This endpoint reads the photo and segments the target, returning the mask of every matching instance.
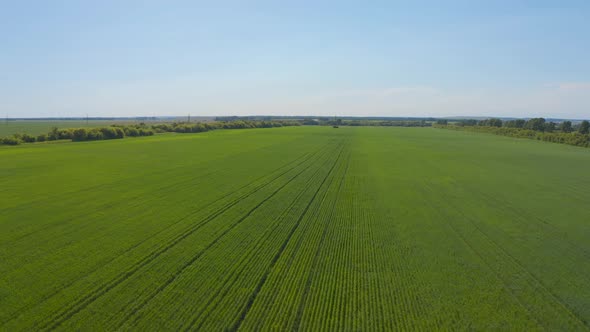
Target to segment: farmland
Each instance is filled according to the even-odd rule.
[[[439,330],[556,330],[581,331],[590,330],[590,149],[476,133],[427,128],[341,127],[287,127],[270,129],[224,130],[195,134],[167,134],[121,140],[55,144],[37,143],[0,147],[0,331],[51,330]]]

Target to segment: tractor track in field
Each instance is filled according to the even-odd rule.
[[[458,230],[449,222],[444,223],[452,232],[469,250],[472,253],[486,266],[488,270],[492,272],[496,280],[500,282],[503,288],[520,307],[525,310],[532,319],[537,325],[539,327],[545,330],[545,327],[537,318],[532,312],[528,306],[526,306],[510,288],[504,279],[493,269],[491,265],[483,256],[480,252],[476,250]],[[444,215],[439,207],[431,203],[430,199],[425,199],[426,204],[437,211],[442,215]],[[429,191],[432,188],[428,187]]]
[[[300,325],[307,298],[314,276],[315,268],[318,263],[322,246],[327,235],[329,227],[331,223],[329,221],[325,226],[323,231],[317,248],[315,252],[310,271],[305,282],[303,292],[297,309],[294,323],[293,330],[300,330]],[[337,191],[336,192],[336,199],[333,200],[330,215],[333,215],[337,205],[337,200],[341,191],[350,163],[349,158],[347,158],[347,164],[345,169],[339,182]],[[328,220],[333,222],[333,217]]]
[[[57,225],[63,224],[87,215],[87,213],[81,213],[61,221],[49,223],[44,226],[29,233],[23,234],[16,238],[12,238],[10,243],[13,243],[21,239],[42,231],[49,229]],[[102,188],[109,187],[116,185],[121,185],[131,180],[128,178],[127,178],[109,183],[105,183],[74,191],[69,192],[62,194],[65,196],[75,196],[81,193],[87,192]],[[130,178],[133,180],[140,178],[148,177],[157,174],[166,174],[187,167],[186,165],[182,165],[162,171],[146,173],[138,177]],[[105,209],[120,205],[124,205],[126,201],[144,196],[141,194],[130,197],[120,203],[107,202],[97,207],[99,209]],[[191,179],[194,180],[204,178],[216,173],[222,172],[220,170],[217,170],[201,175]],[[178,184],[183,182],[181,181],[173,184],[153,189],[159,192],[159,190],[173,188]],[[27,206],[31,204],[35,205],[47,200],[45,199],[40,199],[33,202],[27,203]],[[291,162],[296,162],[307,154],[304,154]],[[271,172],[275,172],[286,165],[284,165]],[[320,150],[329,145],[329,143],[319,149]],[[232,193],[224,195],[224,197],[229,195]],[[156,200],[155,196],[152,200]],[[194,184],[186,184],[188,185],[195,185]],[[264,176],[257,179],[257,180],[264,177]],[[143,200],[141,203],[145,203]],[[1,213],[4,210],[0,210]],[[22,207],[13,207],[18,208]]]
[[[189,167],[186,165],[179,165],[174,167],[168,168],[166,170],[147,172],[149,173],[144,173],[139,176],[129,177],[117,180],[112,182],[106,183],[101,183],[77,190],[73,190],[66,192],[61,193],[59,197],[66,197],[77,196],[77,195],[114,185],[120,185],[133,180],[139,179],[156,175],[163,175],[167,173],[176,174],[178,170]],[[41,198],[36,200],[27,202],[26,204],[22,204],[0,209],[0,213],[8,209],[21,209],[25,208],[29,205],[35,206],[47,200],[46,198]],[[246,152],[239,153],[234,156],[242,154],[252,153],[248,151]],[[58,197],[52,197],[52,199],[58,199]],[[207,169],[207,166],[202,168]]]
[[[541,296],[545,299],[549,296],[550,301],[544,302],[555,312],[555,305],[566,311],[569,317],[588,330],[588,325],[568,307],[554,294],[536,277],[508,252],[493,240],[474,223],[470,218],[466,218],[475,229],[479,233],[495,248],[498,253],[508,258],[511,263],[527,276],[526,282],[531,287],[544,291]],[[543,329],[547,329],[546,324],[541,323],[536,315],[534,315],[529,306],[521,301],[518,295],[513,292],[503,277],[502,277],[492,268],[492,264],[472,245],[467,240],[465,236],[450,222],[446,223],[453,232],[486,266],[502,284],[505,290],[520,304],[522,308],[526,310],[534,321]],[[438,211],[442,211],[439,209],[441,208],[429,205]],[[433,190],[427,184],[428,190]],[[441,212],[441,215],[445,213]]]
[[[502,204],[506,203],[497,198],[484,192],[468,191],[473,195],[479,195],[489,202],[494,202],[497,206],[501,206],[505,210],[511,211],[517,215],[523,215],[524,213],[522,209],[517,206],[510,204]],[[539,217],[535,217],[534,220],[537,221],[536,225],[540,228],[545,230],[550,233],[558,234],[564,238],[568,238],[568,235],[551,222],[546,220]],[[571,241],[565,241],[564,243],[568,245],[571,248],[578,252],[587,259],[590,259],[590,254],[588,250]],[[526,225],[521,219],[517,219],[518,223],[522,225]],[[586,277],[589,282],[590,278]]]
[[[87,294],[80,299],[76,301],[65,310],[48,322],[42,323],[37,327],[38,329],[47,330],[58,326],[86,307],[100,297],[118,285],[126,280],[144,266],[148,264],[202,227],[203,226],[243,200],[275,181],[285,174],[306,162],[324,148],[324,146],[311,154],[305,154],[301,157],[302,161],[283,172],[266,182],[255,187],[250,191],[229,202],[210,214],[200,222],[194,225],[168,242],[168,244],[154,251],[135,263],[133,267],[122,273],[110,281],[102,284],[99,288],[92,293]],[[195,212],[182,217],[169,227],[172,227],[180,222],[193,216]],[[244,188],[267,176],[269,175],[265,175],[255,180],[244,186]],[[232,194],[230,193],[210,204],[211,205],[219,201]],[[147,242],[148,238],[141,242]],[[281,166],[279,170],[286,166]]]
[[[505,280],[498,274],[492,266],[478,250],[470,243],[467,240],[450,222],[446,223],[451,230],[453,234],[458,237],[461,241],[487,268],[502,285],[502,286],[507,293],[510,294],[511,298],[515,300],[518,305],[525,310],[536,324],[544,330],[547,328],[539,321],[537,317],[526,304],[521,301],[520,299],[509,286]]]
[[[101,210],[110,209],[117,206],[136,207],[146,203],[160,199],[166,196],[161,194],[166,189],[165,193],[177,189],[179,184],[184,184],[188,187],[202,182],[197,182],[185,183],[183,180],[172,184],[152,189],[160,195],[151,197],[148,199],[143,201],[137,202],[133,205],[129,205],[129,202],[145,196],[145,193],[139,194],[125,198],[125,200],[111,201],[104,203],[93,208],[97,210]],[[45,225],[27,233],[22,234],[16,237],[12,238],[10,242],[5,242],[8,244],[15,243],[30,236],[46,231],[60,225],[64,225],[72,221],[74,221],[80,218],[88,216],[87,211],[67,218],[63,220],[53,222],[45,224]],[[204,178],[216,173],[220,171],[214,171],[192,178],[192,181]],[[93,219],[85,220],[85,223],[77,224],[81,226],[93,222]]]
[[[21,315],[26,311],[43,303],[80,280],[97,271],[146,242],[162,233],[181,222],[191,217],[196,213],[205,208],[213,205],[232,195],[235,192],[231,192],[200,208],[194,212],[192,212],[180,218],[175,222],[166,228],[162,229],[128,248],[117,256],[109,260],[91,271],[81,278],[74,280],[66,286],[49,294],[33,305],[21,308],[13,316],[13,318],[0,323],[4,325],[8,323]],[[328,145],[322,147],[313,153],[306,153],[292,161],[272,171],[271,174],[275,173],[286,167],[293,162],[301,161],[299,163],[267,182],[254,188],[250,191],[240,196],[211,213],[199,224],[190,226],[188,232],[194,228],[202,226],[219,215],[249,196],[253,194],[283,175],[307,161]],[[268,176],[267,174],[257,178],[236,190],[237,191],[241,190]],[[140,264],[145,260],[150,258],[153,253],[138,261],[135,265]],[[183,231],[179,236],[181,236],[187,231]],[[166,251],[171,248],[163,248]],[[98,288],[101,289],[105,284]],[[125,275],[128,273],[124,273],[120,275]],[[182,240],[181,238],[178,242]]]
[[[553,292],[547,288],[543,282],[524,266],[523,266],[521,262],[480,228],[473,220],[473,219],[461,213],[461,214],[482,236],[498,250],[507,257],[508,257],[510,261],[528,276],[530,282],[532,282],[532,286],[536,288],[535,284],[547,294],[554,302],[552,306],[556,305],[567,311],[574,320],[580,323],[587,328],[589,327],[585,321],[583,320],[570,308]]]
[[[78,190],[62,193],[62,196],[67,197],[77,196],[80,194],[93,191],[98,189],[107,188],[114,186],[121,185],[134,180],[155,175],[162,175],[180,170],[187,167],[185,164],[164,170],[146,173],[136,177],[122,179],[107,183],[103,183]],[[35,234],[72,221],[87,215],[87,213],[81,213],[63,220],[49,223],[28,233],[22,234],[15,238],[11,238],[9,243],[14,243]],[[126,204],[125,202],[142,197],[145,194],[139,194],[118,202],[107,202],[94,208],[97,209],[106,209]],[[42,198],[22,205],[10,207],[6,209],[0,209],[0,212],[9,209],[24,209],[30,205],[34,206],[46,201],[46,198]],[[222,170],[217,170],[189,179],[194,180],[204,178],[220,172]],[[154,191],[158,191],[165,189],[173,188],[182,182],[176,182],[176,183],[158,188],[155,188]],[[296,159],[291,162],[295,162],[299,159]],[[55,200],[56,196],[51,198]],[[190,186],[194,184],[186,184]],[[152,200],[156,200],[155,196]]]
[[[342,147],[334,163],[314,194],[302,213],[298,218],[296,223],[290,231],[287,237],[273,258],[270,265],[262,278],[261,278],[254,291],[250,296],[245,306],[239,316],[237,321],[228,329],[231,331],[237,331],[245,319],[257,296],[260,292],[272,270],[284,251],[296,230],[312,205],[324,184],[330,176],[338,163],[342,154],[344,147]]]
[[[239,274],[246,268],[245,264],[240,270],[231,277],[226,278],[226,280],[223,284],[208,300],[204,307],[187,326],[188,327],[182,329],[183,331],[198,330],[202,327],[203,321],[198,326],[194,326],[199,319],[202,315],[213,302],[216,299],[225,297],[230,288],[225,286],[230,281],[228,280],[233,279],[232,285],[235,284]],[[280,220],[284,219],[287,214],[299,200],[307,191],[302,189],[294,199],[292,203],[285,209],[279,218]],[[309,179],[312,179],[318,174],[322,167],[319,167]],[[212,310],[216,308],[219,304],[219,302],[213,306]],[[260,243],[268,238],[264,238],[259,241]],[[279,226],[276,224],[274,228],[275,229]],[[329,162],[328,160],[323,163]],[[254,249],[250,250],[254,252]]]
[[[544,283],[533,273],[522,264],[514,255],[509,252],[478,225],[476,221],[471,217],[462,212],[459,206],[450,202],[446,202],[451,206],[466,220],[494,247],[511,261],[516,266],[527,275],[535,288],[534,284],[537,284],[555,303],[559,307],[566,310],[571,316],[573,318],[587,328],[590,327],[584,320],[575,313],[573,309],[568,306],[559,296],[546,287]],[[484,193],[478,193],[488,199],[499,204],[497,199],[491,197]],[[556,227],[550,224],[541,223],[546,227],[553,228],[555,232]],[[588,282],[590,280],[586,275],[579,275]],[[577,248],[574,244],[569,243],[570,247]],[[573,286],[570,280],[566,280],[567,283]],[[585,251],[581,253],[586,258],[586,253]],[[559,265],[562,267],[567,266],[562,263]],[[472,195],[479,194],[475,192],[471,192]],[[515,208],[509,207],[514,210],[519,211]],[[522,224],[521,220],[517,221]]]
[[[522,215],[526,214],[524,209],[518,205],[512,204],[507,204],[508,202],[499,198],[498,196],[493,195],[481,190],[474,190],[464,186],[463,189],[470,194],[479,196],[485,199],[485,201],[493,202],[495,205],[500,206],[505,210],[510,211],[517,215]],[[533,217],[537,222],[536,224],[538,227],[562,236],[565,238],[569,237],[562,230],[550,221],[537,216]],[[590,252],[586,249],[571,241],[565,241],[565,243],[582,254],[586,259],[590,259]],[[469,162],[481,172],[483,172],[485,168],[478,163],[471,160]],[[568,187],[570,191],[574,191],[577,195],[573,196],[580,196],[579,189],[570,185]],[[519,223],[524,225],[521,219],[517,219]]]
[[[157,138],[158,145],[114,143],[105,148],[76,143],[64,149],[42,144],[8,153],[2,168],[5,174],[0,219],[0,331],[98,330],[109,331],[164,330],[188,331],[337,330],[551,330],[590,331],[590,258],[588,214],[584,204],[590,200],[590,178],[584,163],[590,163],[590,156],[579,148],[561,149],[544,144],[517,145],[487,137],[470,139],[428,128],[393,128],[374,119],[375,126],[333,128],[326,126],[247,131],[221,131],[206,141],[173,136]]]
[[[256,210],[273,197],[304,172],[315,164],[311,163],[288,180],[268,196],[261,201],[235,222],[222,232],[217,237],[198,252],[189,260],[182,265],[176,272],[157,288],[155,292],[142,302],[140,306],[134,309],[134,310],[130,315],[130,317],[134,315],[155,297],[162,292],[176,280],[182,273],[199,259],[205,252],[216,244],[219,240],[249,217]]]
[[[299,252],[302,245],[305,240],[304,238],[300,238],[295,241],[297,242],[293,244],[293,248],[291,249],[290,256],[284,259],[288,261],[283,265],[289,266],[292,265],[296,255],[298,251]],[[295,231],[289,235],[289,239],[288,242],[291,243],[291,239],[294,234]],[[266,278],[273,272],[270,269],[265,278]],[[315,191],[317,192],[314,195],[313,200],[315,200],[319,192]],[[306,210],[300,217],[303,218],[307,212]],[[325,199],[326,193],[324,193],[322,201]],[[281,250],[285,251],[287,244],[285,244],[285,247]],[[312,201],[310,201],[310,205],[308,207],[309,210]],[[272,297],[273,302],[275,298],[274,296],[273,296]],[[253,302],[248,305],[253,306]],[[277,259],[277,261],[273,263],[275,264],[279,261]],[[240,327],[241,325],[244,322],[240,322]],[[321,189],[321,185],[318,189],[318,190]],[[242,320],[243,320],[247,317],[243,317]],[[300,223],[302,219],[301,219],[298,222]],[[281,257],[284,257],[282,256],[282,251],[281,253]],[[261,290],[261,288],[258,292],[258,294]],[[296,226],[299,227],[299,225]]]
[[[546,299],[546,302],[554,311],[556,307],[565,310],[569,317],[590,331],[590,324],[581,317],[565,302],[556,294],[547,287],[540,278],[523,265],[523,263],[512,254],[485,231],[474,219],[463,212],[460,206],[454,204],[449,201],[447,204],[453,207],[462,217],[465,220],[495,248],[498,253],[505,256],[515,267],[526,275],[528,284],[535,289],[539,289],[545,294],[541,295]],[[496,206],[501,207],[518,215],[523,215],[522,209],[511,204],[507,204],[499,198],[482,191],[470,190],[465,190],[472,196],[482,197],[485,201],[492,202]],[[535,216],[536,226],[548,233],[559,234],[567,238],[555,225]],[[589,258],[586,250],[580,248],[577,244],[565,241],[569,249],[580,254],[585,258]],[[582,273],[573,270],[572,273],[576,274],[586,281],[590,281],[590,278]],[[527,226],[520,217],[513,220],[524,226]],[[566,267],[562,260],[558,260],[558,265],[562,268]],[[576,286],[569,280],[564,281],[571,286]],[[501,229],[499,231],[509,238],[511,237]],[[527,246],[522,244],[517,246],[531,250]],[[431,191],[433,190],[429,185],[425,186]],[[570,258],[566,255],[565,259]]]
[[[187,167],[186,165],[179,166],[167,169],[164,171],[157,171],[145,173],[140,176],[131,177],[126,178],[107,183],[102,183],[77,190],[74,190],[61,193],[58,197],[52,197],[52,199],[58,199],[61,197],[70,197],[77,196],[84,193],[94,191],[100,189],[107,188],[114,185],[121,185],[127,182],[142,178],[148,177],[160,174],[164,174],[168,173],[175,174],[174,171]],[[30,201],[24,204],[9,207],[5,209],[1,209],[0,212],[10,209],[24,209],[31,205],[36,206],[48,200],[45,198],[41,198],[33,201]]]

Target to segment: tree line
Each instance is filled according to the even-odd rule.
[[[235,121],[198,122],[194,123],[185,122],[165,123],[152,125],[152,128],[158,133],[168,132],[185,133],[194,133],[203,132],[220,129],[239,129],[262,128],[268,128],[290,126],[300,126],[302,122],[296,121],[259,121],[237,120]]]
[[[503,121],[495,118],[480,120],[461,120],[451,123],[447,120],[437,120],[434,126],[440,128],[444,128],[458,130],[485,132],[506,136],[522,138],[526,138],[585,147],[590,147],[590,122],[585,120],[575,125],[570,121],[565,121],[558,123],[552,122],[542,118],[533,118],[528,120],[520,119]]]
[[[428,127],[433,125],[425,120],[367,120],[361,119],[357,120],[335,119],[313,119],[307,118],[302,120],[302,125],[334,126],[385,126],[408,127]]]
[[[120,139],[127,137],[152,136],[156,133],[164,133],[168,132],[181,133],[196,133],[209,131],[219,129],[237,129],[260,128],[268,128],[301,125],[301,122],[295,121],[241,121],[221,122],[190,123],[186,122],[162,123],[148,126],[144,123],[133,125],[112,125],[107,127],[87,128],[70,128],[60,129],[55,127],[48,133],[35,136],[25,133],[18,133],[8,137],[0,138],[0,144],[9,145],[18,145],[24,143],[30,143],[60,140],[85,141]]]

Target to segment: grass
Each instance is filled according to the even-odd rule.
[[[124,140],[0,147],[0,329],[5,330],[261,330],[359,330],[589,330],[590,319],[590,215],[587,205],[590,200],[590,153],[587,149],[490,135],[425,128],[291,127],[275,129],[223,130],[199,134],[161,135]]]

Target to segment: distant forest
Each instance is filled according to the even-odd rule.
[[[497,118],[489,118],[491,119],[477,120],[469,119],[452,122],[444,119],[440,119],[435,122],[434,126],[440,128],[469,131],[484,132],[513,137],[534,139],[539,140],[585,147],[590,147],[590,121],[584,120],[574,125],[570,120],[561,121],[560,123],[549,121],[544,118],[533,118],[528,120],[520,119],[510,120],[504,121]]]

